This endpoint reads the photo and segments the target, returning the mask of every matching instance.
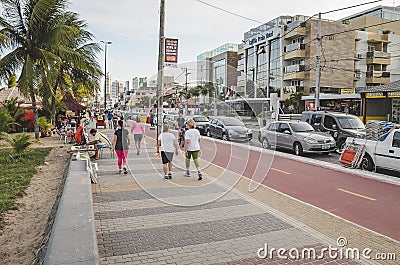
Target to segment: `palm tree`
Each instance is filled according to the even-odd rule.
[[[54,52],[60,59],[53,74],[53,79],[51,91],[51,112],[53,115],[53,122],[56,118],[56,95],[59,88],[64,92],[72,88],[74,92],[79,92],[90,96],[94,94],[95,89],[99,87],[100,77],[102,74],[101,69],[97,61],[96,55],[101,49],[97,43],[91,43],[94,36],[86,30],[87,25],[84,21],[80,20],[77,14],[72,12],[66,12],[61,19],[64,31],[63,33],[69,40],[63,49],[55,49]]]
[[[34,122],[35,138],[39,139],[38,113],[37,106],[37,96],[44,90],[48,90],[51,86],[52,69],[61,63],[61,59],[54,51],[64,51],[66,43],[70,41],[69,36],[65,34],[66,29],[62,23],[65,12],[65,8],[68,2],[67,0],[2,0],[2,4],[4,12],[4,17],[0,19],[0,34],[11,37],[10,50],[0,61],[0,79],[7,80],[11,75],[20,71],[19,77],[17,81],[18,86],[24,94],[30,96],[34,115]]]
[[[296,111],[296,113],[299,113],[301,108],[301,103],[302,99],[301,99],[304,94],[304,92],[302,91],[298,92],[296,92],[291,94],[289,98],[289,102],[291,106],[292,104]]]
[[[203,103],[205,103],[205,99],[209,92],[209,89],[207,85],[205,84],[203,85],[202,85],[200,89],[200,93],[203,97]]]
[[[189,90],[190,94],[189,92],[190,96],[187,98],[193,97],[195,101],[195,109],[197,105],[197,101],[196,99],[200,96],[201,86],[195,86],[197,87],[193,87]]]

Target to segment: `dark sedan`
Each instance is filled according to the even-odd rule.
[[[196,115],[192,116],[187,116],[186,121],[190,119],[193,119],[195,121],[196,125],[196,129],[198,129],[200,133],[200,134],[205,135],[206,133],[206,126],[209,122],[209,119],[207,117],[200,115]]]
[[[248,141],[252,140],[252,133],[251,129],[247,128],[242,121],[236,118],[232,117],[215,117],[208,122],[206,129],[206,136],[220,138],[227,141],[230,140],[230,141],[234,140],[241,141]]]

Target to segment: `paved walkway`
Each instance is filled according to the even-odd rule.
[[[374,263],[371,261],[329,257],[328,251],[323,258],[309,259],[307,254],[312,249],[316,249],[316,256],[320,257],[322,248],[330,246],[338,248],[337,237],[346,237],[348,247],[363,249],[368,247],[373,250],[372,255],[378,252],[387,252],[400,254],[400,243],[381,236],[263,186],[252,192],[248,192],[249,180],[242,178],[236,183],[239,178],[233,173],[211,164],[203,164],[205,177],[202,181],[198,181],[194,171],[190,179],[183,177],[183,154],[175,157],[173,180],[169,181],[162,180],[162,167],[160,159],[154,156],[155,141],[146,136],[141,154],[136,156],[136,150],[131,150],[129,157],[130,174],[118,176],[116,159],[111,159],[109,153],[105,151],[103,157],[99,162],[99,183],[92,186],[96,229],[100,264],[285,264],[291,263],[304,264],[343,264]],[[274,255],[261,258],[257,255],[265,255],[265,251],[258,249],[267,247]],[[278,248],[283,248],[288,251],[279,253],[288,258],[278,257]],[[299,253],[297,258],[292,257],[297,255],[296,248]]]

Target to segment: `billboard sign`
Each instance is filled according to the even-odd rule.
[[[165,38],[165,63],[168,64],[176,64],[178,60],[178,39]]]

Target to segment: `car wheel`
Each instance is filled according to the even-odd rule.
[[[270,145],[267,139],[265,138],[263,138],[262,141],[262,147],[265,149],[270,149]]]
[[[207,136],[210,137],[211,137],[211,134],[209,130],[207,130],[206,133]]]
[[[228,141],[228,137],[227,134],[223,133],[225,134],[222,134],[222,140],[227,141]]]
[[[297,156],[302,156],[303,154],[303,149],[300,143],[295,143],[293,147],[294,151],[294,154]]]
[[[360,166],[361,169],[364,170],[373,171],[375,166],[373,161],[371,157],[367,154],[366,153],[362,159]]]

